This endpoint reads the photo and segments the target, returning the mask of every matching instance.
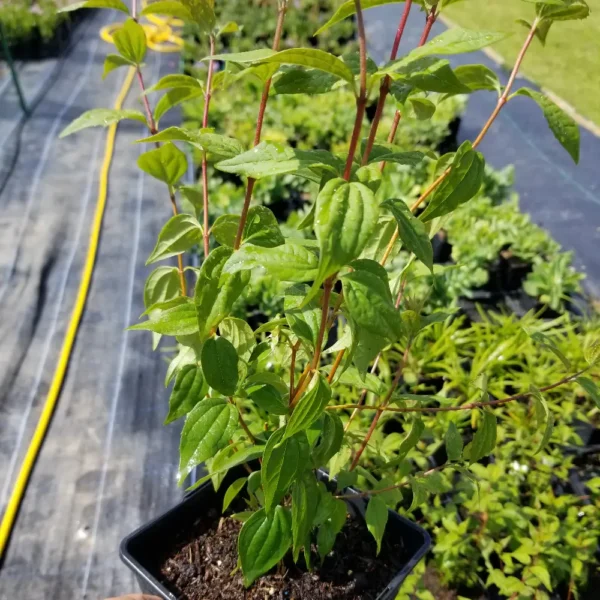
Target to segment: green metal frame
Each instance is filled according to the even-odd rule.
[[[11,74],[17,93],[20,105],[25,115],[29,116],[30,111],[24,96],[15,67],[3,26],[3,25],[0,21],[0,38],[4,57],[9,67]]]

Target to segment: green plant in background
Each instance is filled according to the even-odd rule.
[[[571,266],[572,253],[562,253],[547,261],[539,260],[535,262],[533,270],[524,283],[524,289],[530,295],[539,297],[541,301],[555,310],[559,310],[565,301],[569,301],[572,296],[580,291],[579,281],[584,277]]]
[[[321,560],[328,555],[347,518],[345,486],[356,485],[367,500],[366,523],[380,549],[390,508],[412,512],[433,494],[448,492],[451,474],[499,478],[502,473],[485,472],[478,462],[517,443],[528,459],[547,448],[560,432],[559,406],[552,402],[554,391],[575,381],[595,399],[600,393],[588,372],[600,356],[597,337],[586,343],[576,361],[565,357],[552,334],[537,326],[519,330],[497,345],[486,344],[486,331],[463,332],[447,312],[424,310],[427,294],[406,294],[411,265],[419,264],[434,274],[431,239],[459,207],[476,198],[484,181],[485,159],[476,149],[502,108],[517,94],[528,94],[541,106],[556,137],[576,162],[580,135],[571,119],[541,94],[512,88],[521,62],[535,34],[541,35],[557,20],[587,16],[587,4],[578,0],[540,1],[509,83],[504,88],[492,72],[478,64],[454,70],[443,56],[478,50],[502,38],[502,34],[453,29],[427,42],[437,16],[451,0],[417,2],[427,16],[420,46],[398,59],[396,43],[389,62],[378,68],[367,56],[362,10],[385,1],[355,0],[343,3],[319,31],[327,31],[354,14],[358,29],[359,51],[337,55],[314,48],[288,48],[282,37],[286,17],[296,6],[279,0],[272,50],[261,47],[242,52],[218,53],[217,46],[236,26],[217,20],[211,0],[166,1],[149,4],[140,14],[164,14],[185,19],[208,43],[206,82],[189,75],[168,75],[149,91],[142,86],[145,112],[96,109],[77,118],[63,133],[131,118],[147,123],[151,136],[138,141],[157,145],[139,157],[138,167],[165,184],[165,196],[176,212],[161,231],[148,265],[178,256],[178,267],[160,266],[150,274],[144,290],[147,318],[130,328],[176,338],[179,350],[168,369],[167,383],[174,380],[167,423],[185,417],[180,446],[180,484],[199,463],[206,463],[210,477],[216,487],[230,468],[261,457],[261,468],[235,483],[227,494],[229,501],[244,490],[247,508],[238,546],[245,585],[249,586],[291,551],[294,560],[314,566],[313,543]],[[354,102],[352,126],[343,152],[262,140],[270,92],[324,94]],[[498,93],[498,105],[478,137],[446,155],[393,144],[402,115],[427,122],[450,97],[482,90]],[[262,90],[254,136],[240,140],[210,127],[212,93],[233,91],[246,78],[261,80]],[[313,183],[312,204],[301,223],[281,227],[271,209],[252,201],[259,181],[291,174]],[[457,353],[454,368],[464,370],[451,387],[420,379],[412,365],[428,353],[447,352],[461,335],[472,351],[470,372]],[[258,270],[273,278],[265,291],[274,302],[283,300],[282,314],[259,326],[231,313]],[[117,52],[106,59],[105,73],[126,65],[141,73],[147,43],[134,6],[132,16],[114,36]],[[240,212],[210,219],[209,165],[246,183]],[[427,174],[418,197],[410,205],[382,185],[382,173],[391,165]],[[552,521],[532,533],[538,570],[528,565],[522,584],[540,593],[549,588],[543,567],[550,565],[545,546],[556,532]],[[205,98],[200,126],[159,128],[163,113],[201,90]],[[421,459],[409,460],[428,431],[444,438],[448,461],[432,468]],[[201,152],[201,190],[180,184],[188,166],[186,156],[174,142],[188,143]],[[201,244],[204,259],[189,290],[181,255]],[[549,381],[526,369],[538,352],[560,360]],[[506,393],[507,379],[496,379],[502,362],[515,363],[514,391]],[[379,141],[388,96],[395,102],[387,142]],[[327,466],[338,487],[333,493],[316,477],[316,469]],[[120,0],[89,0],[77,6],[105,6],[129,13]],[[504,560],[518,560],[520,537],[501,549]],[[386,266],[396,260],[402,246],[407,266],[389,276]],[[401,425],[404,436],[385,435],[383,427],[394,419]],[[152,112],[147,92],[168,89]],[[523,370],[517,370],[516,350],[530,349]],[[376,98],[374,117],[365,128],[365,114],[370,98]],[[194,214],[177,212],[182,196],[192,205]],[[486,507],[490,513],[498,501],[490,484]],[[464,510],[476,510],[469,492],[465,492]],[[443,368],[432,358],[424,361],[428,368]],[[226,61],[224,70],[214,73],[215,61]],[[499,328],[514,329],[514,323],[498,321]],[[492,570],[490,582],[504,585]],[[405,16],[414,3],[405,2]],[[455,327],[449,337],[442,328]],[[521,415],[514,423],[505,416]],[[480,549],[491,556],[488,544]]]
[[[26,41],[37,31],[43,40],[50,40],[60,22],[65,19],[65,15],[58,12],[58,7],[65,3],[54,0],[38,0],[34,2],[30,0],[11,0],[0,2],[0,24],[10,44]]]

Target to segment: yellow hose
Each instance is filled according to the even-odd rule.
[[[145,16],[151,23],[141,23],[146,35],[148,49],[160,52],[180,52],[184,45],[184,40],[173,31],[173,27],[182,27],[184,23],[181,20],[173,18],[162,18],[152,14]],[[122,26],[120,22],[103,27],[100,32],[100,38],[109,43],[113,43],[112,38],[114,32]]]
[[[32,471],[51,420],[61,390],[89,290],[95,262],[107,197],[108,178],[114,152],[117,124],[109,125],[103,162],[101,168],[96,208],[90,236],[88,250],[74,308],[72,312],[50,388],[37,425],[10,495],[8,503],[0,525],[0,562],[3,556]],[[183,46],[183,39],[174,33],[172,27],[181,27],[184,23],[178,19],[164,19],[155,15],[148,15],[149,24],[143,24],[146,35],[148,48],[160,52],[179,52]],[[134,80],[136,70],[131,67],[113,106],[117,110],[121,109]],[[112,33],[122,25],[118,23],[101,28],[100,37],[108,43],[112,43]]]
[[[108,177],[113,156],[117,126],[116,123],[109,126],[104,157],[101,169],[97,201],[83,272],[74,306],[62,346],[58,362],[42,412],[14,485],[0,525],[0,560],[4,553],[29,479],[52,417],[64,379],[89,290],[95,262],[107,197]],[[130,68],[126,78],[114,104],[114,109],[121,109],[135,77],[135,69]]]

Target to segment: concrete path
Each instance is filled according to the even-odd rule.
[[[124,331],[143,312],[142,291],[149,269],[143,265],[171,208],[163,185],[139,172],[134,163],[142,148],[131,143],[146,133],[140,123],[126,122],[119,126],[100,247],[92,285],[59,404],[27,490],[0,576],[0,599],[59,600],[99,599],[137,590],[134,578],[117,559],[120,538],[176,502],[182,493],[175,484],[179,427],[162,427],[168,399],[163,383],[166,367],[165,356],[151,351],[150,334]],[[0,198],[0,508],[4,508],[16,474],[36,424],[48,390],[80,280],[97,195],[98,177],[107,131],[90,129],[59,141],[58,132],[75,117],[89,108],[112,106],[126,74],[122,69],[101,80],[104,56],[110,49],[98,37],[99,28],[119,16],[102,10],[90,18],[87,33],[67,59],[59,77],[23,130],[22,147],[16,168]],[[177,55],[150,54],[145,78],[150,86],[162,72],[177,70]],[[135,87],[126,103],[131,109],[139,105]]]
[[[541,111],[532,100],[520,96],[505,107],[481,145],[481,149],[490,165],[498,169],[511,164],[515,164],[515,189],[520,194],[522,210],[530,214],[534,222],[545,228],[564,248],[575,252],[576,267],[587,274],[584,286],[596,299],[600,297],[600,139],[586,129],[581,130],[581,162],[577,166],[554,138],[548,127]],[[378,62],[387,60],[404,5],[396,4],[368,10],[365,14],[371,56]],[[492,92],[477,92],[471,96],[459,132],[459,141],[474,140],[494,108],[497,96]],[[404,55],[418,44],[424,25],[424,17],[415,6],[411,14],[398,56]],[[507,75],[481,51],[449,58],[453,65],[482,63],[498,72],[505,83]],[[436,23],[431,36],[439,35],[447,28],[441,23]],[[529,82],[520,79],[519,86],[536,87]]]

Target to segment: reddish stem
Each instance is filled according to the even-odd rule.
[[[451,412],[481,408],[490,408],[504,405],[514,401],[517,401],[529,398],[533,392],[526,392],[501,399],[484,402],[471,402],[460,406],[428,407],[390,408],[385,402],[378,406],[344,405],[329,406],[326,410],[358,409],[359,410],[375,410],[379,413],[383,412],[404,413],[428,413]],[[584,369],[576,373],[550,385],[540,388],[539,391],[543,393],[564,385],[573,381],[589,369]]]
[[[379,97],[374,117],[371,126],[369,134],[362,160],[362,166],[366,165],[374,144],[387,96],[390,90],[391,78],[387,75],[381,84]],[[406,0],[404,10],[396,34],[390,55],[390,60],[394,60],[397,56],[399,45],[403,35],[412,5],[412,0]]]
[[[249,207],[251,202],[255,179],[248,177],[246,192],[234,245],[234,250],[239,249],[241,242],[247,218]],[[272,78],[270,78],[265,82],[258,113],[254,141],[254,146],[257,146],[260,142],[263,124]],[[283,25],[287,8],[287,2],[283,2],[279,7],[276,29],[272,46],[273,51],[278,51],[281,40]]]
[[[366,36],[362,11],[360,0],[355,0],[356,15],[359,41],[360,70],[359,81],[359,93],[356,102],[356,112],[355,121],[349,147],[348,155],[343,176],[346,181],[350,180],[353,162],[359,140],[366,108],[367,96],[367,64],[366,41]]]
[[[202,171],[203,193],[203,243],[205,258],[208,256],[210,250],[209,245],[210,234],[209,227],[209,207],[208,174],[207,152],[202,152]],[[212,94],[213,60],[209,59],[208,70],[202,126],[204,129],[208,127],[208,119],[210,103]],[[212,34],[209,38],[209,50],[211,56],[215,54],[215,40]]]
[[[295,381],[295,372],[296,358],[297,352],[300,346],[300,339],[291,347],[291,357],[290,374],[289,397],[290,404],[294,395]]]
[[[322,307],[321,322],[319,330],[315,352],[313,367],[315,370],[318,368],[326,327],[328,320],[329,304],[335,276],[332,276],[325,281],[324,286],[324,292],[322,300]]]
[[[142,73],[140,67],[137,65],[136,70],[137,77],[142,93],[142,99],[145,110],[149,128],[151,135],[155,135],[157,133],[157,129],[147,95],[145,92],[145,86]]]
[[[351,471],[355,469],[375,430],[379,420],[385,410],[389,404],[392,396],[398,385],[403,374],[403,372],[407,362],[410,349],[410,341],[406,348],[401,362],[397,370],[393,381],[390,388],[383,401],[381,406],[377,407],[377,412],[373,419],[370,427],[358,450],[355,455],[350,468]]]

